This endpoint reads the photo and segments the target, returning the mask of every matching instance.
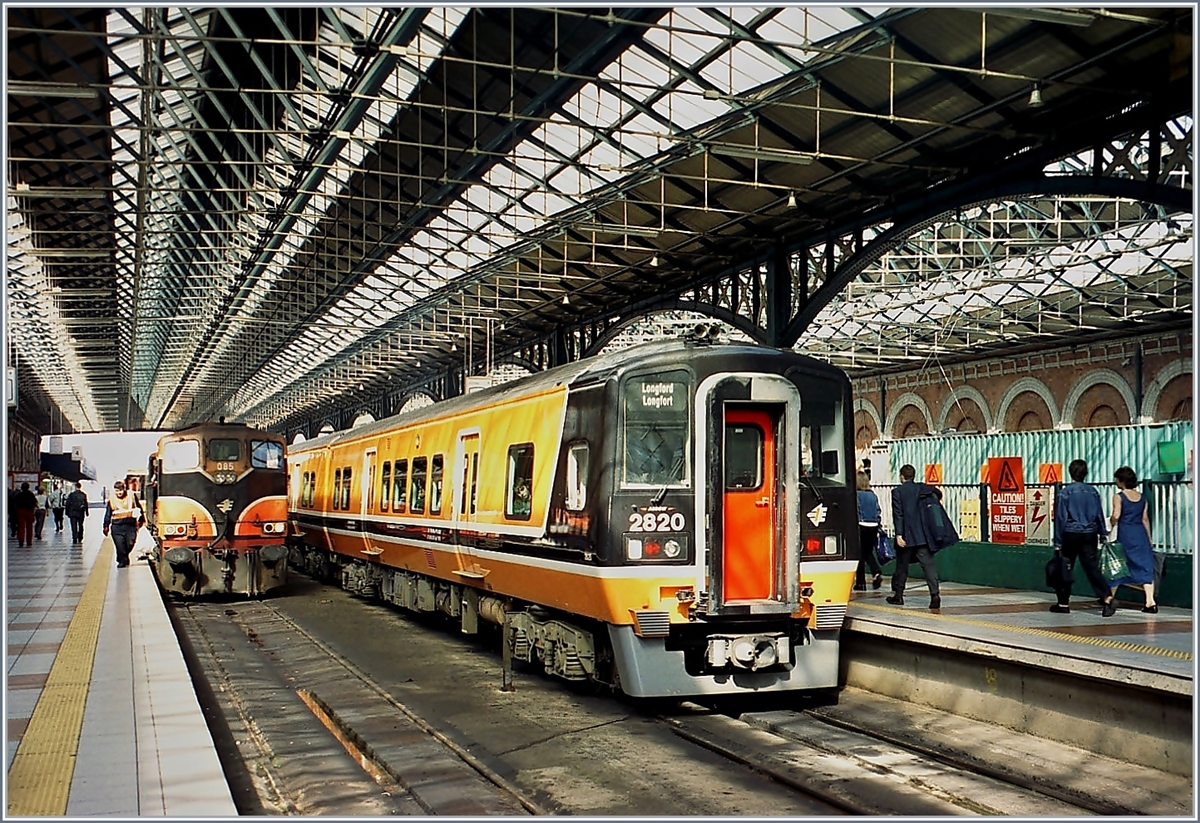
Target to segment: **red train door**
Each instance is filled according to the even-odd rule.
[[[724,469],[723,512],[723,601],[769,600],[777,597],[776,551],[777,515],[776,441],[774,416],[764,409],[749,407],[732,407],[725,410],[722,460]]]

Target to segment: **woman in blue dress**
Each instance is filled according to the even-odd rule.
[[[1124,549],[1129,570],[1128,576],[1109,582],[1114,596],[1120,585],[1141,586],[1145,593],[1145,605],[1142,611],[1153,614],[1158,613],[1154,589],[1154,557],[1149,535],[1150,529],[1146,499],[1136,488],[1139,482],[1135,473],[1129,466],[1117,469],[1114,476],[1118,489],[1114,497],[1110,522],[1118,527],[1116,538]]]

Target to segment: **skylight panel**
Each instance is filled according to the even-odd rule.
[[[704,99],[702,90],[692,81],[688,80],[681,84],[678,90],[668,95],[666,99],[658,105],[658,110],[666,112],[669,119],[682,131],[688,131],[728,113],[728,104],[715,100]]]
[[[670,71],[658,60],[652,58],[639,48],[635,47],[626,51],[615,61],[604,68],[600,73],[600,77],[626,86],[634,97],[644,97],[668,84],[672,76]]]

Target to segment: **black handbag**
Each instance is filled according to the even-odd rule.
[[[1047,562],[1045,568],[1046,586],[1052,589],[1069,588],[1074,582],[1073,570],[1066,557],[1060,552],[1056,552]]]

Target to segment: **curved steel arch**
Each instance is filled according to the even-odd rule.
[[[914,234],[933,223],[944,214],[1002,200],[1033,196],[1071,196],[1102,195],[1160,205],[1181,212],[1191,212],[1194,193],[1182,188],[1123,178],[1065,175],[1052,177],[1042,176],[998,184],[989,190],[987,197],[980,198],[975,190],[959,186],[920,202],[906,210],[912,212],[908,217],[894,217],[895,224],[846,260],[808,299],[782,332],[779,345],[791,348],[824,308],[863,271]],[[881,215],[879,223],[887,219]]]
[[[689,311],[707,315],[733,326],[762,345],[770,345],[769,339],[763,330],[744,317],[719,306],[688,300],[674,298],[656,302],[653,306],[640,308],[622,319],[593,340],[581,354],[581,359],[595,355],[635,321],[659,313],[669,311]]]

